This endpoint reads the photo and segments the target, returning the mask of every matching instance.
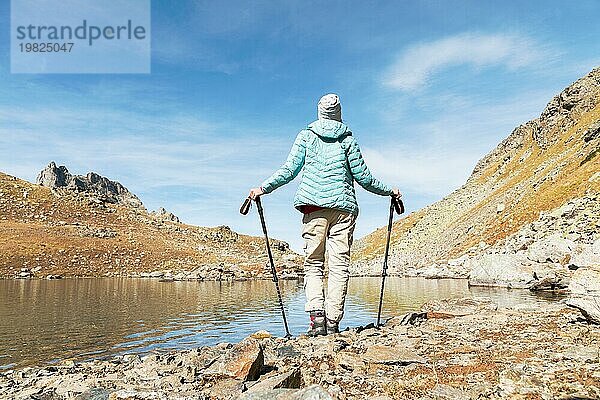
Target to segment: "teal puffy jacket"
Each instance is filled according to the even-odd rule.
[[[359,211],[354,186],[354,181],[370,192],[381,195],[393,195],[392,189],[372,176],[362,156],[357,142],[346,125],[337,121],[325,119],[320,119],[312,123],[298,134],[285,163],[272,176],[262,183],[261,187],[265,193],[269,193],[294,179],[304,167],[301,182],[294,198],[294,206],[299,209],[302,205],[311,205],[342,210],[357,215]]]

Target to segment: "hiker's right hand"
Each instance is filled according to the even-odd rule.
[[[258,188],[252,188],[249,193],[249,197],[254,200],[256,198],[264,194],[264,192],[262,188],[260,187],[256,187]]]
[[[393,197],[400,198],[402,197],[402,194],[398,188],[394,188],[392,189],[393,193]]]

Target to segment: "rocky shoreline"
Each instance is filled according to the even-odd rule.
[[[419,312],[392,318],[380,329],[369,327],[353,328],[339,334],[316,338],[299,337],[289,340],[273,337],[267,332],[258,332],[236,344],[222,343],[216,346],[177,352],[116,356],[109,359],[75,363],[69,360],[58,365],[0,372],[0,397],[15,399],[131,399],[364,399],[493,399],[510,398],[533,399],[591,399],[600,397],[600,326],[589,323],[579,312],[560,303],[548,303],[500,309],[487,298],[466,298],[426,303]]]
[[[469,279],[470,285],[521,288],[531,288],[545,278],[549,286],[566,288],[573,271],[582,268],[588,268],[600,265],[600,193],[594,192],[579,198],[574,198],[562,205],[546,212],[541,212],[538,219],[521,227],[518,231],[490,245],[484,242],[470,248],[463,254],[456,258],[425,263],[412,263],[402,257],[402,253],[392,248],[390,255],[390,273],[401,276],[416,276],[431,279],[453,278],[458,279]],[[377,258],[366,262],[358,260],[350,267],[353,275],[364,275],[380,270],[381,260]]]
[[[271,272],[265,268],[265,272],[249,271],[245,271],[239,267],[231,266],[216,265],[204,266],[191,271],[183,270],[158,270],[147,272],[106,273],[99,276],[74,276],[54,274],[42,275],[37,274],[40,270],[25,268],[21,268],[13,277],[9,276],[0,276],[0,279],[39,279],[46,280],[69,279],[87,279],[110,278],[155,279],[163,282],[182,281],[225,281],[272,280]],[[278,278],[284,280],[298,280],[302,278],[304,274],[299,273],[296,268],[286,268],[278,271]]]

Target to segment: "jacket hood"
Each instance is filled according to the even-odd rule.
[[[333,139],[337,139],[351,134],[351,132],[348,127],[348,126],[341,122],[333,120],[327,119],[319,119],[309,124],[307,128],[322,138]]]

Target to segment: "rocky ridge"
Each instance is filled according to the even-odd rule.
[[[270,276],[262,238],[238,234],[226,226],[207,228],[180,223],[177,217],[163,209],[155,213],[148,213],[140,201],[123,186],[91,172],[84,177],[71,175],[65,167],[51,163],[40,173],[38,186],[0,172],[0,277],[35,278],[53,279],[68,276],[94,277],[101,276],[123,276],[144,277],[168,280],[221,280],[266,279]],[[278,268],[283,278],[297,278],[301,270],[301,258],[289,248],[287,243],[273,239],[271,244]]]
[[[0,396],[9,398],[145,400],[154,399],[341,399],[502,399],[506,398],[557,399],[590,399],[600,397],[600,326],[589,325],[577,312],[558,303],[545,303],[504,309],[484,298],[467,298],[432,302],[424,305],[420,311],[391,319],[381,328],[365,327],[351,329],[338,334],[315,338],[302,337],[286,340],[261,331],[234,345],[227,343],[180,352],[117,356],[110,359],[76,363],[68,361],[58,365],[0,372]]]
[[[91,172],[84,176],[80,175],[72,175],[65,166],[57,166],[53,160],[40,172],[36,180],[36,184],[55,190],[67,190],[79,192],[86,192],[90,197],[102,203],[106,202],[116,204],[137,208],[143,208],[143,204],[139,199],[120,183],[99,175],[97,173]]]

